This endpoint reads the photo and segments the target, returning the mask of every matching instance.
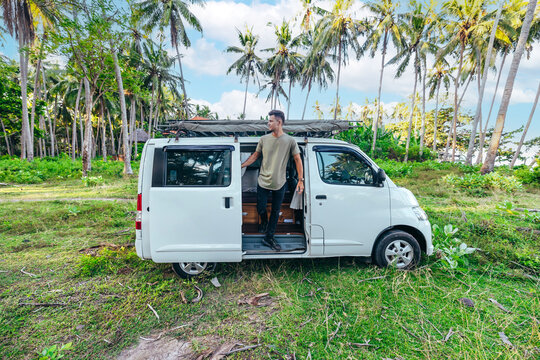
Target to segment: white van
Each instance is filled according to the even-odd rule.
[[[356,146],[339,140],[320,138],[295,137],[300,149],[304,166],[305,188],[303,195],[303,210],[294,210],[289,207],[296,185],[296,171],[292,157],[287,172],[288,189],[282,205],[275,238],[283,250],[277,252],[261,244],[264,234],[257,233],[256,188],[260,159],[246,169],[241,169],[241,162],[255,150],[259,137],[185,137],[178,139],[149,139],[145,145],[142,155],[139,174],[135,247],[139,257],[161,263],[172,263],[175,272],[182,277],[197,276],[217,262],[239,262],[246,259],[280,259],[348,256],[369,257],[380,266],[392,265],[404,269],[413,267],[419,262],[422,252],[431,255],[433,251],[430,223],[410,190],[396,186],[374,162]]]

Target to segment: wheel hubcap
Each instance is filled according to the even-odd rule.
[[[179,263],[181,269],[186,273],[190,275],[198,275],[204,271],[207,267],[207,263],[205,262],[186,262],[182,263]]]
[[[409,243],[401,240],[395,240],[386,247],[385,253],[385,257],[388,263],[398,268],[404,268],[411,264],[413,260],[414,256],[414,251],[412,247]]]

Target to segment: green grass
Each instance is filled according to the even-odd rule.
[[[413,190],[434,224],[451,224],[460,229],[456,235],[471,246],[479,247],[482,251],[469,256],[469,266],[458,270],[444,269],[435,257],[424,259],[419,269],[406,272],[378,268],[353,258],[300,260],[247,261],[237,264],[222,264],[217,271],[194,281],[180,280],[174,276],[168,265],[139,260],[130,244],[134,241],[133,228],[135,201],[71,201],[7,202],[0,205],[0,243],[3,250],[0,256],[0,353],[3,358],[36,358],[38,352],[55,344],[73,343],[73,347],[64,353],[69,359],[113,358],[123,350],[141,341],[139,337],[157,338],[160,333],[182,326],[163,335],[191,342],[196,354],[224,342],[263,345],[255,349],[230,355],[232,359],[257,358],[273,359],[290,357],[320,359],[376,359],[401,357],[405,359],[537,359],[540,355],[540,303],[538,250],[539,237],[516,228],[540,229],[536,221],[496,209],[496,205],[510,200],[516,207],[538,208],[540,195],[535,188],[510,194],[490,191],[481,198],[446,186],[442,178],[448,174],[463,175],[463,169],[454,167],[440,168],[415,166],[408,176],[395,178],[395,183]],[[79,179],[63,180],[61,189],[57,189],[59,182],[0,188],[0,199],[85,198],[105,197],[134,198],[137,182],[132,178],[111,179],[100,188],[85,188]],[[237,301],[265,292],[270,294],[261,307],[241,304]],[[195,284],[203,290],[205,297],[198,303],[183,303],[182,294],[189,301],[196,296]],[[503,344],[498,332],[504,332],[515,346],[512,350]],[[457,300],[464,297],[474,300],[475,308],[465,307]],[[216,275],[223,286],[216,289],[208,280]],[[24,303],[57,303],[63,306],[31,306]],[[511,312],[505,313],[490,301],[495,299]],[[159,321],[147,305],[159,313]],[[454,334],[444,341],[451,328]],[[367,343],[372,346],[353,345]]]

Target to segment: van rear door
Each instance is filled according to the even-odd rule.
[[[241,262],[241,190],[240,151],[239,144],[232,139],[215,139],[188,138],[164,147],[155,149],[152,182],[149,199],[151,256],[154,262]]]

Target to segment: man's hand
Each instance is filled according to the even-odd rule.
[[[304,183],[301,179],[297,184],[296,191],[301,194],[303,192],[304,188]]]

